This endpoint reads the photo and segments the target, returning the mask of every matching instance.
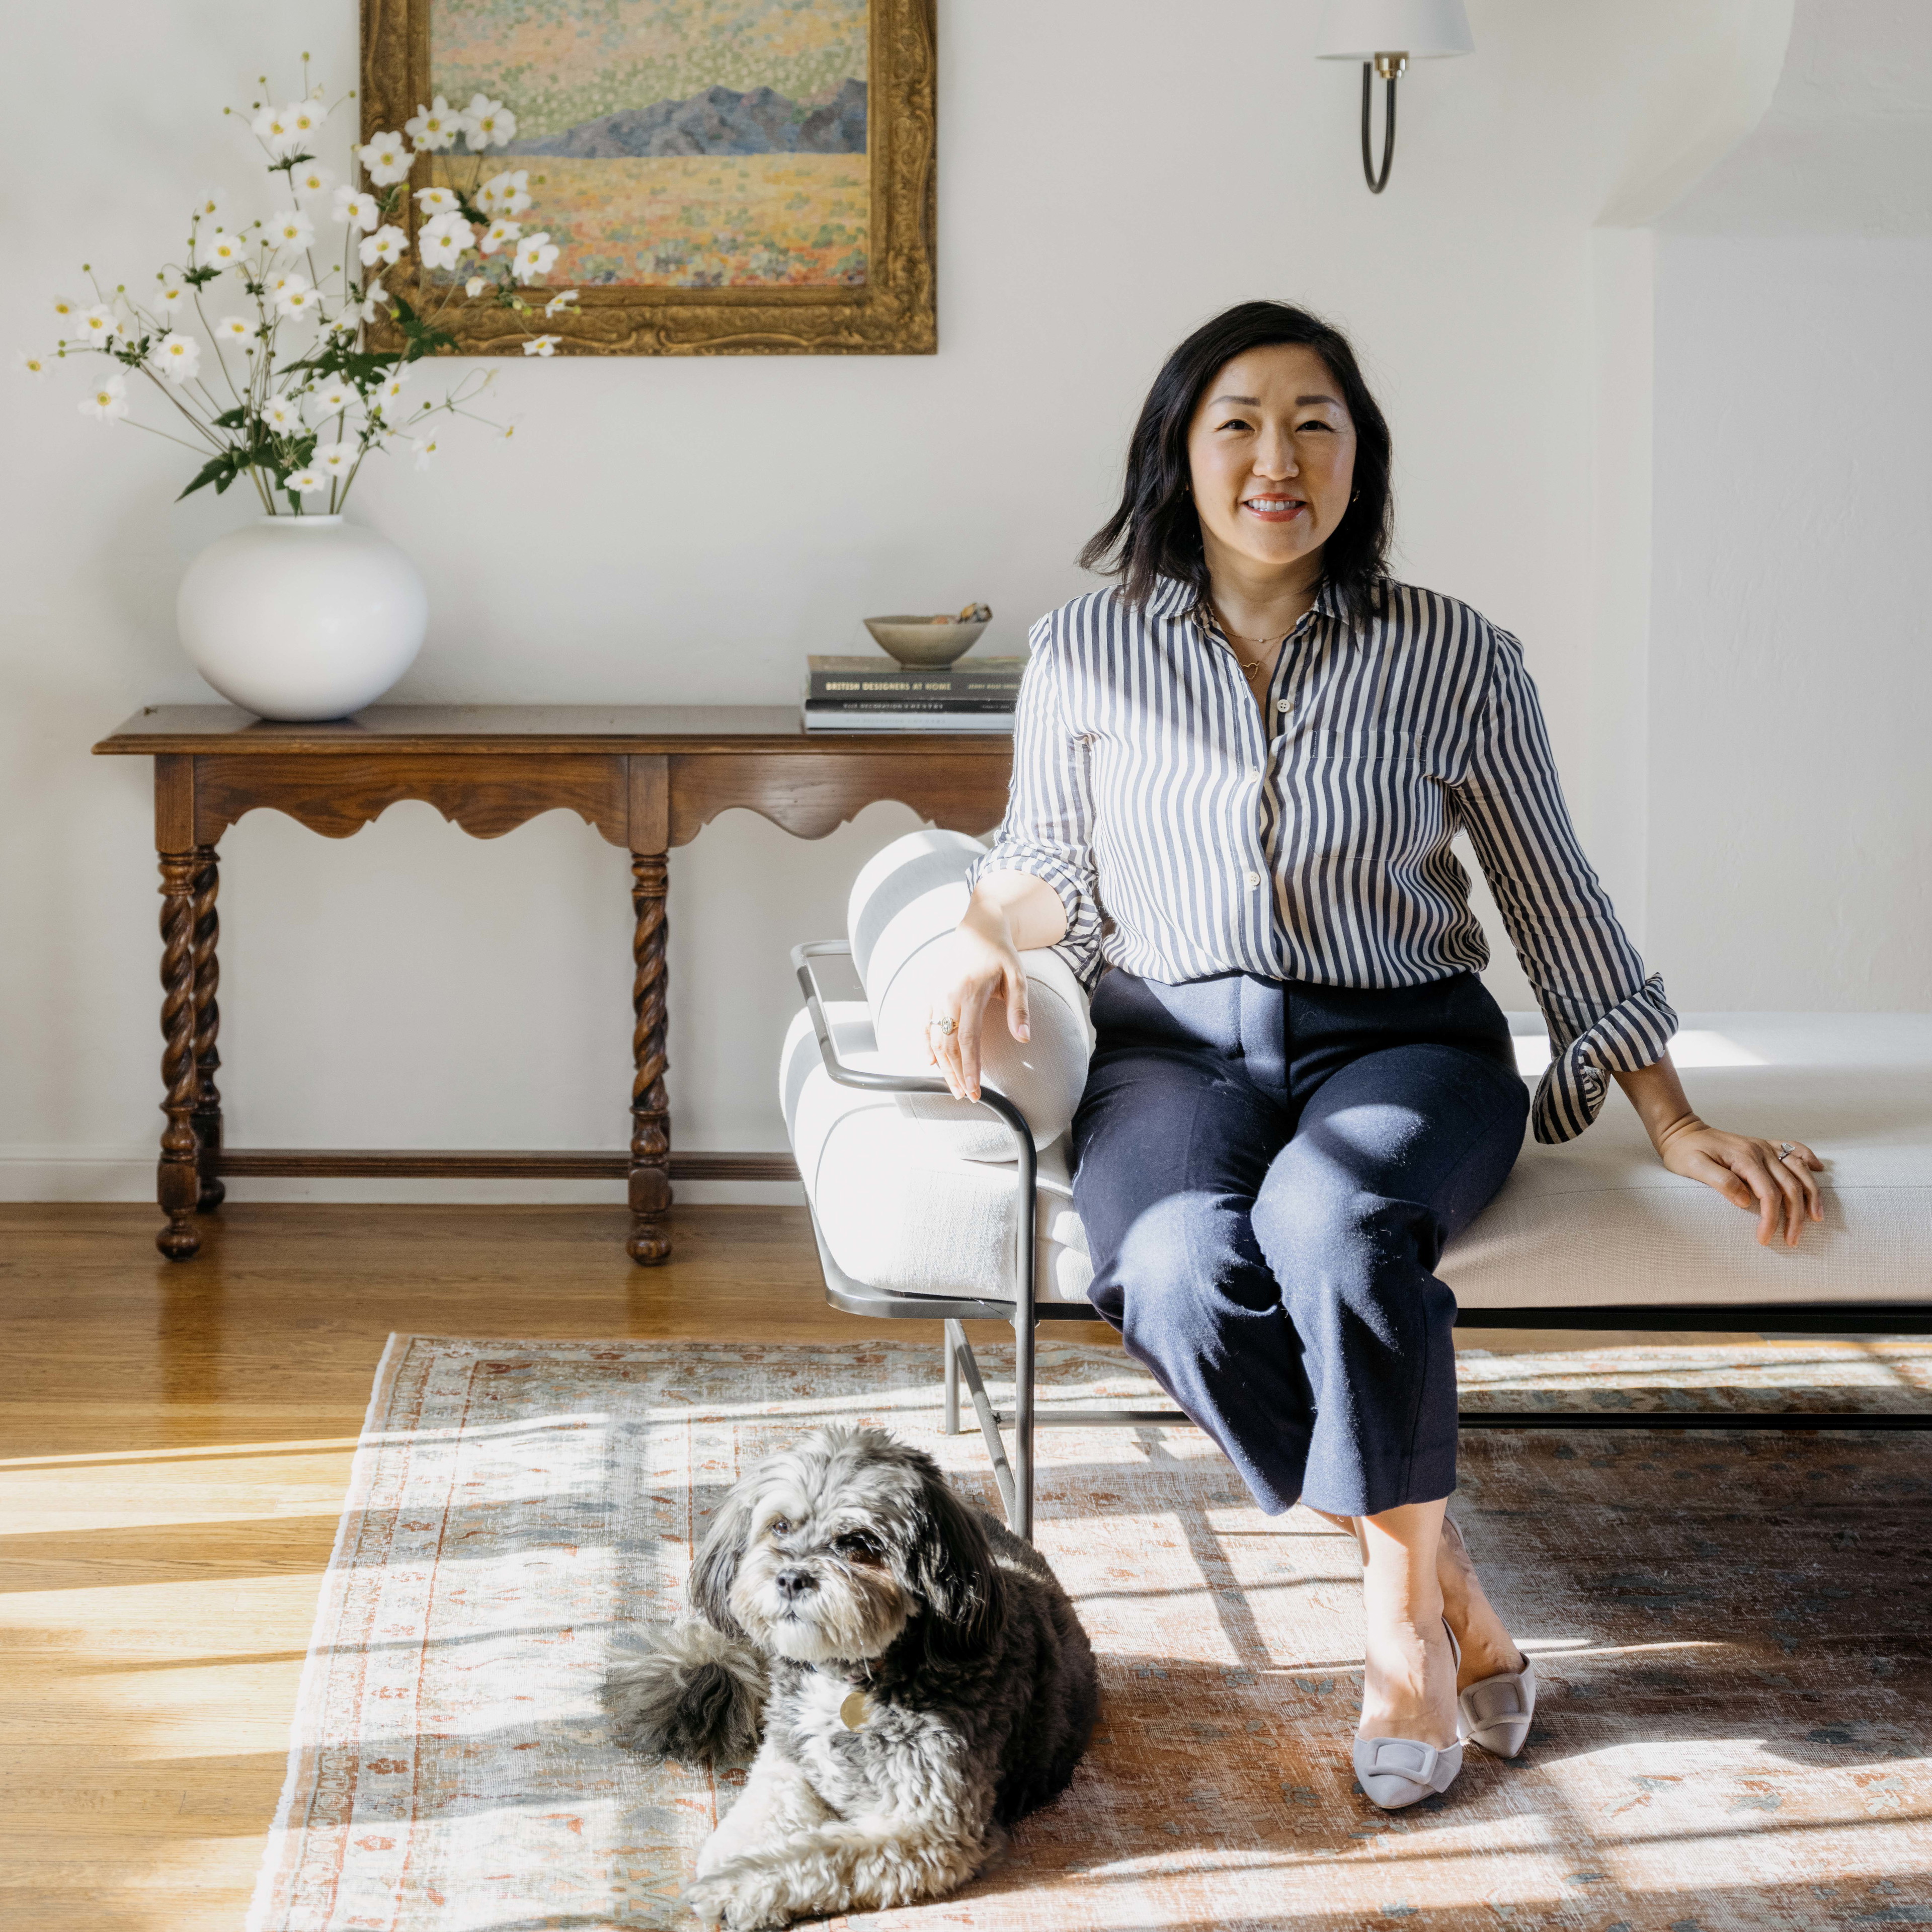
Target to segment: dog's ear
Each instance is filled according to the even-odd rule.
[[[922,1520],[908,1568],[927,1609],[919,1624],[928,1656],[939,1664],[958,1664],[983,1655],[997,1644],[1006,1614],[1005,1586],[979,1514],[953,1492],[935,1465],[922,1472]]]
[[[753,1486],[748,1478],[741,1481],[727,1495],[694,1561],[686,1584],[686,1598],[692,1612],[724,1636],[748,1642],[747,1634],[730,1610],[728,1598],[745,1552],[752,1514]]]

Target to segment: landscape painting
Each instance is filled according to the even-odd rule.
[[[868,125],[868,0],[430,0],[430,89],[457,104],[478,92],[507,104],[518,122],[503,165],[527,167],[544,223],[563,250],[548,280],[559,286],[744,287],[863,284],[867,277],[869,196]]]
[[[460,109],[481,94],[516,117],[511,141],[488,149],[487,168],[525,172],[531,212],[560,254],[531,291],[577,290],[578,304],[546,321],[558,354],[931,353],[935,350],[936,0],[363,0],[363,136],[404,126],[437,95]],[[518,354],[529,338],[514,314],[481,302],[446,312],[460,354]],[[422,269],[413,249],[386,280],[399,294],[443,272]],[[436,164],[468,188],[478,165],[460,146]],[[420,217],[412,206],[398,211],[413,238]]]

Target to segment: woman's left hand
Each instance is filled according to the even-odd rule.
[[[1666,1169],[1712,1186],[1736,1206],[1758,1214],[1757,1240],[1768,1245],[1781,1225],[1786,1246],[1796,1246],[1805,1220],[1822,1221],[1823,1213],[1816,1174],[1824,1162],[1803,1143],[1770,1142],[1722,1131],[1688,1114],[1664,1129],[1657,1138],[1658,1151]]]

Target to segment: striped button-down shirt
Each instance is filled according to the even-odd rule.
[[[1596,1118],[1611,1071],[1632,1071],[1661,1057],[1676,1026],[1660,978],[1646,974],[1574,836],[1555,771],[1538,699],[1516,640],[1452,598],[1390,583],[1376,615],[1352,621],[1328,588],[1286,639],[1262,705],[1208,608],[1189,585],[1162,578],[1145,609],[1134,610],[1113,588],[1078,598],[1039,621],[1018,701],[1012,793],[996,844],[973,871],[1019,870],[1052,885],[1066,913],[1063,953],[1090,987],[1106,963],[1170,984],[1231,972],[1361,988],[1409,987],[1486,965],[1489,953],[1450,842],[1466,830],[1549,1026],[1553,1054],[1532,1110],[1538,1140],[1567,1141]]]

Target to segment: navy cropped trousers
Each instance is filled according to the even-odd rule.
[[[1232,974],[1171,986],[1114,969],[1103,974],[1092,1005],[1098,1043],[1073,1129],[1075,1199],[1094,1263],[1094,1304],[1180,1407],[1219,1444],[1264,1511],[1277,1514],[1300,1500],[1336,1514],[1360,1515],[1447,1496],[1455,1487],[1456,1406],[1453,1294],[1432,1271],[1448,1239],[1470,1222],[1502,1186],[1520,1148],[1528,1103],[1502,1013],[1472,973],[1394,991],[1341,988]]]

